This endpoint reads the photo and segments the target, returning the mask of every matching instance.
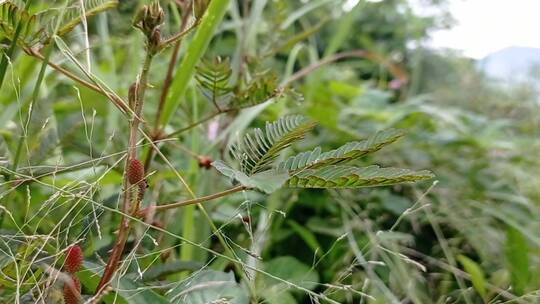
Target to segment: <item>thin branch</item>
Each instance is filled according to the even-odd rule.
[[[193,128],[208,121],[221,114],[224,113],[232,111],[232,109],[228,109],[228,110],[217,111],[202,119],[192,123],[189,125],[185,127],[166,135],[165,138],[170,138],[180,134]]]
[[[115,106],[121,110],[125,114],[130,112],[125,102],[120,98],[115,95],[110,93],[95,85],[83,79],[66,69],[50,61],[47,61],[47,64],[52,68],[61,73],[67,77],[80,84],[88,88],[101,94],[111,100]],[[41,53],[34,51],[29,51],[28,54],[43,61],[45,61],[44,57]]]
[[[335,54],[327,57],[306,67],[295,73],[289,78],[280,86],[284,88],[291,83],[300,79],[308,75],[317,69],[327,64],[332,63],[341,59],[354,57],[361,58],[366,58],[379,63],[383,65],[397,78],[402,80],[406,80],[407,78],[406,74],[400,68],[384,59],[383,57],[373,52],[362,50],[356,50],[352,51],[348,51]]]
[[[199,25],[201,19],[197,19],[189,28],[180,32],[165,40],[160,44],[158,48],[158,52],[181,40],[181,39]]]
[[[237,186],[220,192],[205,196],[197,198],[181,201],[176,202],[162,205],[151,206],[140,210],[137,214],[138,217],[144,216],[150,212],[159,211],[163,211],[181,207],[200,203],[212,200],[218,198],[222,197],[238,192],[251,189],[243,185]]]
[[[171,84],[172,84],[173,74],[178,58],[178,54],[180,49],[182,40],[180,39],[175,43],[170,59],[168,67],[161,92],[158,106],[155,117],[155,122],[152,134],[152,137],[156,137],[159,133],[160,127],[160,121],[163,109]],[[183,32],[187,26],[187,22],[189,18],[190,14],[186,12],[191,12],[192,2],[190,1],[185,8],[181,9],[183,14],[181,23],[180,28],[180,32]],[[148,171],[151,161],[153,157],[153,148],[154,147],[150,146],[145,158],[144,165],[145,171]]]

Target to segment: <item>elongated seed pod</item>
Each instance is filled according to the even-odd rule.
[[[127,170],[127,177],[130,184],[134,185],[138,183],[143,180],[144,176],[144,167],[142,163],[139,160],[135,159],[131,159],[128,161]]]
[[[80,269],[83,259],[83,255],[81,247],[78,245],[73,245],[68,248],[66,256],[65,261],[64,267],[66,271],[70,273],[74,273],[78,271]]]
[[[78,278],[76,276],[72,275],[69,281],[65,282],[64,285],[63,291],[64,303],[67,304],[77,304],[79,303],[81,288],[80,282]]]

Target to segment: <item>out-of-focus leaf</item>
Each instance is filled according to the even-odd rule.
[[[522,233],[520,233],[516,228],[508,226],[506,236],[507,235],[505,252],[508,265],[510,272],[514,294],[521,295],[523,294],[531,276],[530,272],[527,241]]]
[[[191,271],[195,271],[200,269],[205,265],[199,262],[189,261],[175,261],[170,263],[153,266],[144,272],[143,277],[143,281],[149,281],[157,279],[172,274],[187,270]]]
[[[203,270],[198,272],[167,292],[167,297],[171,304],[197,304],[218,303],[245,304],[249,304],[249,297],[247,291],[240,285],[236,282],[232,272],[227,273],[211,270]]]
[[[313,251],[313,252],[317,254],[318,257],[322,256],[322,248],[318,241],[317,240],[316,236],[309,230],[292,220],[288,220],[287,222],[290,226],[304,241]]]
[[[295,258],[290,256],[282,256],[269,261],[264,264],[264,270],[272,275],[285,280],[291,284],[281,282],[267,276],[261,275],[259,276],[258,287],[262,291],[261,295],[268,303],[277,304],[296,304],[296,301],[292,294],[296,289],[292,286],[293,284],[307,289],[314,289],[319,281],[319,277],[318,273],[299,261]]]
[[[459,255],[457,258],[462,265],[465,271],[470,275],[473,286],[480,296],[485,300],[487,295],[486,286],[486,281],[485,276],[482,270],[478,264],[474,261],[463,255]]]

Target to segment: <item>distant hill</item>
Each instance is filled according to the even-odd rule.
[[[509,47],[493,53],[487,56],[478,62],[479,66],[488,76],[506,81],[517,82],[534,80],[539,83],[540,79],[540,48],[522,47]]]

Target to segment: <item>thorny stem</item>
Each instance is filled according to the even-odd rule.
[[[96,299],[104,291],[118,267],[129,233],[130,228],[129,223],[129,218],[126,216],[129,212],[129,207],[132,197],[127,175],[124,171],[123,190],[122,212],[117,238],[108,261],[96,290]],[[137,81],[137,86],[135,100],[133,111],[134,113],[130,122],[130,133],[128,147],[128,156],[126,159],[125,171],[127,170],[129,159],[135,159],[137,155],[137,151],[136,146],[137,142],[138,128],[141,121],[142,110],[144,102],[144,95],[146,90],[148,79],[148,73],[152,62],[153,56],[152,52],[148,50],[139,79]]]
[[[150,212],[164,211],[185,206],[196,204],[212,200],[232,194],[238,192],[251,189],[248,187],[240,185],[226,190],[209,195],[201,197],[162,205],[158,205],[145,208],[140,210],[136,215],[139,216],[144,216]]]

